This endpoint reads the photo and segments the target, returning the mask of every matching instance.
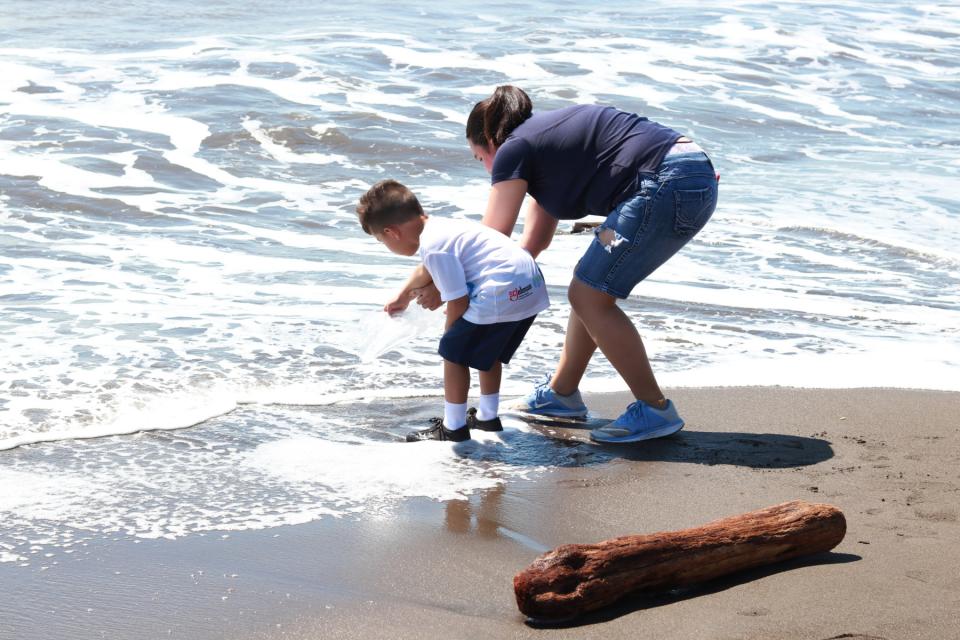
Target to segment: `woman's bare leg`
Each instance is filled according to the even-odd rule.
[[[574,278],[568,290],[568,296],[573,310],[571,316],[575,313],[582,327],[611,363],[632,391],[635,398],[655,407],[662,407],[665,401],[648,359],[641,337],[630,319],[617,305],[617,299],[610,295],[596,290]],[[581,351],[571,353],[568,371],[573,372],[573,358],[578,355],[582,358],[582,335],[574,334],[572,340],[575,347],[580,345]],[[564,348],[565,353],[572,334],[568,332]],[[565,390],[554,388],[559,394]]]
[[[557,393],[561,395],[569,395],[576,390],[596,349],[597,345],[578,316],[575,310],[571,309],[563,347],[557,368],[550,382],[550,387]]]

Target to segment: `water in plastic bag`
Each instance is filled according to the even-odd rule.
[[[367,341],[359,353],[361,361],[369,362],[417,337],[433,333],[440,337],[442,326],[440,320],[443,316],[442,311],[429,311],[412,302],[405,311],[391,316],[382,311],[366,318],[361,322],[360,331]]]

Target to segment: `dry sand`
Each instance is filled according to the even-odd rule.
[[[667,439],[606,449],[618,456],[611,462],[556,470],[533,481],[513,483],[464,500],[445,503],[413,501],[387,519],[328,520],[274,530],[143,543],[104,543],[95,563],[63,563],[55,574],[22,576],[0,565],[6,612],[0,619],[0,638],[191,638],[271,639],[372,638],[799,638],[821,640],[833,638],[960,638],[960,393],[898,390],[807,390],[783,388],[678,389],[670,393],[688,422],[684,431]],[[513,600],[512,577],[544,550],[568,542],[595,542],[615,536],[678,529],[797,498],[839,506],[847,517],[847,537],[833,552],[753,571],[680,592],[637,596],[562,628],[540,629],[526,624]],[[629,399],[623,394],[601,394],[587,398],[595,415],[615,417]],[[544,430],[545,436],[583,440],[587,433],[574,430]]]

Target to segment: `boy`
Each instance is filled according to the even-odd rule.
[[[385,305],[384,310],[391,314],[407,308],[414,290],[433,282],[446,305],[446,325],[438,350],[444,361],[444,417],[431,419],[431,427],[407,434],[407,442],[433,439],[459,442],[470,439],[470,427],[493,432],[503,430],[498,415],[502,364],[508,363],[538,313],[550,305],[542,275],[533,258],[505,235],[476,222],[427,217],[413,192],[395,180],[383,180],[372,186],[360,199],[356,209],[362,228],[396,254],[411,256],[419,252],[422,261],[396,297]],[[470,368],[478,369],[481,394],[477,410],[467,413],[467,399],[470,383]]]

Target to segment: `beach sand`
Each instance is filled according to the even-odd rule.
[[[336,638],[826,638],[960,638],[960,393],[877,389],[828,390],[767,388],[674,389],[670,392],[688,423],[684,431],[667,439],[605,449],[616,456],[612,462],[560,469],[453,502],[413,500],[385,516],[332,519],[274,529],[144,541],[121,538],[91,544],[82,559],[65,558],[47,572],[0,563],[0,578],[5,602],[0,624],[0,639],[158,638],[305,639]],[[683,528],[794,499],[833,504],[845,512],[848,528],[845,540],[832,552],[744,573],[680,592],[637,596],[560,628],[538,628],[527,624],[515,605],[511,579],[540,553],[561,544]],[[587,400],[595,416],[615,417],[630,398],[619,394],[592,394]],[[584,440],[585,431],[543,430],[544,436]]]

